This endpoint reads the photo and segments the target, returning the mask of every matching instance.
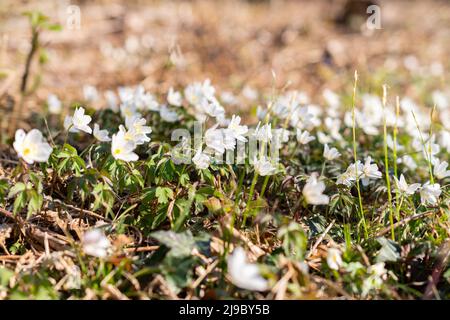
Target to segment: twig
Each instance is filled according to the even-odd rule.
[[[331,229],[335,222],[335,220],[333,220],[330,224],[317,240],[314,244],[310,251],[309,252],[307,256],[307,258],[311,256],[312,253],[316,250],[319,245],[323,240],[324,238],[328,233],[330,229]]]
[[[431,276],[430,277],[429,281],[424,294],[423,299],[427,300],[432,298],[436,293],[436,285],[438,284],[441,275],[445,268],[450,257],[450,240],[447,240],[443,245],[440,250],[439,255]]]
[[[216,260],[208,266],[208,267],[202,275],[198,278],[196,280],[191,286],[191,289],[195,289],[205,278],[206,276],[212,272],[217,265],[219,261],[220,260]]]
[[[17,260],[21,258],[23,256],[19,255],[8,255],[4,256],[0,256],[0,261],[9,260]]]
[[[419,219],[430,215],[434,213],[434,211],[427,211],[429,212],[425,212],[408,217],[402,220],[397,222],[392,226],[394,229],[411,221]],[[391,231],[391,226],[390,226],[383,229],[374,236],[378,237],[382,236],[385,234]]]
[[[343,289],[334,283],[333,282],[321,277],[317,276],[313,276],[313,279],[318,282],[326,285],[334,290],[346,298],[350,300],[354,300],[355,299],[351,296]]]
[[[54,202],[66,207],[67,208],[71,209],[84,214],[87,214],[98,219],[100,219],[110,223],[113,221],[100,215],[92,211],[84,209],[65,203],[62,201],[58,199],[53,199],[52,197],[45,195],[44,194],[44,198],[48,201]]]
[[[160,248],[158,247],[160,246],[145,246],[143,247],[125,248],[124,250],[127,252],[144,252],[155,251]]]

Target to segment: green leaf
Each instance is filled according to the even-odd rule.
[[[26,185],[24,183],[20,182],[19,181],[16,185],[11,188],[9,194],[8,193],[8,198],[12,198],[19,193],[24,191],[26,189]]]
[[[14,273],[14,272],[6,268],[2,267],[0,267],[0,287],[7,287],[9,283],[9,280],[13,277]]]
[[[42,194],[38,194],[37,192],[33,190],[31,193],[30,199],[28,203],[28,209],[27,218],[28,218],[34,213],[35,213],[39,212],[42,206],[43,202],[43,198]]]
[[[173,256],[179,257],[190,256],[192,251],[195,246],[195,240],[191,232],[189,230],[181,233],[176,233],[172,231],[157,231],[152,233],[151,236],[156,239],[163,244],[171,249],[169,253]]]
[[[174,195],[172,190],[170,188],[164,187],[157,187],[156,190],[155,194],[158,199],[158,203],[163,204],[164,204],[168,203],[169,199],[173,199]]]
[[[376,240],[382,245],[380,246],[382,246],[377,255],[376,260],[378,262],[386,262],[390,261],[393,262],[397,261],[400,257],[400,249],[399,245],[395,242],[391,240],[387,239],[383,237],[381,237]]]
[[[20,211],[25,207],[27,201],[27,197],[26,192],[22,192],[20,193],[19,193],[14,202],[13,207],[13,213],[16,214]]]
[[[2,203],[5,199],[5,197],[9,187],[9,185],[7,180],[0,180],[0,203]]]

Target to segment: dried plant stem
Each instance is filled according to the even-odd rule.
[[[37,29],[33,27],[32,31],[31,46],[26,59],[24,71],[21,82],[20,90],[20,94],[21,94],[19,103],[15,106],[12,119],[11,120],[10,131],[9,133],[12,137],[17,127],[17,120],[22,117],[23,112],[23,107],[26,94],[27,85],[30,73],[31,68],[31,64],[33,60],[33,58],[37,51],[39,46],[39,33]]]

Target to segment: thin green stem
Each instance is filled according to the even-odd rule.
[[[258,173],[254,172],[254,174],[250,189],[249,194],[249,195],[243,215],[243,219],[241,227],[243,227],[245,226],[248,214],[248,209],[251,201],[252,201],[255,188],[258,178]]]
[[[434,184],[434,179],[431,161],[431,134],[429,138],[430,142],[429,146],[429,150],[427,150],[427,149],[424,138],[423,137],[422,132],[420,128],[414,112],[415,111],[411,111],[417,128],[419,132],[419,134],[423,148],[424,148],[426,161],[428,162],[429,171],[430,175],[430,180],[431,184]],[[430,131],[431,133],[431,129],[430,127]]]
[[[393,133],[393,163],[394,175],[397,179],[398,178],[397,157],[397,141],[398,127],[398,123],[400,107],[399,96],[397,96],[396,99],[396,116]],[[397,185],[396,186],[396,194],[395,192],[396,200],[396,205],[398,205],[399,199],[399,189]],[[397,219],[399,219],[399,215],[397,211],[396,217],[397,215]]]
[[[352,101],[352,123],[353,145],[353,151],[355,166],[355,174],[357,191],[358,193],[360,218],[362,222],[364,231],[365,239],[369,238],[368,237],[367,227],[366,225],[363,207],[362,203],[362,199],[360,190],[358,170],[357,161],[357,155],[356,134],[356,130],[355,111],[355,107],[356,91],[358,75],[356,70],[355,72],[354,77],[354,83]]]
[[[260,197],[263,197],[269,181],[270,180],[270,176],[268,175],[267,175],[264,180],[260,194]]]
[[[400,211],[402,207],[404,198],[403,196],[400,196],[400,203],[397,202],[396,210],[396,214],[397,220],[401,221],[400,220]]]
[[[385,176],[387,188],[388,201],[389,209],[389,217],[391,228],[391,237],[394,242],[395,240],[393,213],[392,202],[391,187],[389,173],[388,149],[387,142],[387,135],[386,116],[385,114],[387,89],[386,85],[383,85],[383,126],[384,148],[384,152],[385,172]],[[395,141],[394,144],[395,147]]]
[[[324,175],[326,166],[326,160],[324,160],[322,165],[321,172],[320,176],[322,177]]]

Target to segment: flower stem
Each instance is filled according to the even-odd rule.
[[[431,134],[429,138],[430,141],[428,150],[423,137],[422,132],[420,128],[414,112],[415,111],[411,111],[417,128],[419,132],[420,139],[425,152],[425,157],[428,164],[430,176],[430,180],[431,184],[434,184],[434,179],[431,161]],[[431,124],[430,126],[430,134],[431,132]]]
[[[397,158],[397,141],[398,127],[398,123],[400,108],[399,96],[397,96],[396,99],[396,116],[393,133],[393,141],[394,145],[393,146],[393,162],[394,176],[398,179]],[[399,189],[397,185],[396,187],[396,205],[398,205],[399,201]],[[396,212],[397,219],[399,219],[399,211]]]
[[[241,227],[243,227],[245,226],[248,214],[248,210],[251,200],[252,200],[255,188],[258,178],[259,174],[255,172],[253,178],[250,189],[249,194],[248,200],[247,201],[246,206],[243,213],[243,219]]]
[[[355,171],[356,185],[358,194],[359,204],[359,209],[360,218],[362,222],[363,226],[365,239],[368,239],[368,234],[364,214],[360,189],[357,164],[357,157],[356,134],[356,130],[355,111],[355,107],[356,91],[358,75],[355,69],[354,79],[354,83],[352,101],[352,122],[353,144],[353,151],[355,166]]]
[[[387,188],[388,201],[389,207],[389,217],[391,228],[391,237],[394,242],[395,240],[394,225],[393,218],[392,197],[391,193],[391,189],[389,173],[388,148],[387,143],[387,134],[386,117],[385,110],[386,106],[387,86],[383,84],[383,97],[382,101],[383,109],[383,128],[384,148],[384,152],[385,172],[385,176]],[[395,141],[394,144],[395,147]]]
[[[264,194],[268,184],[270,177],[271,176],[267,175],[264,180],[260,194],[260,197],[263,197]]]
[[[326,164],[326,160],[323,161],[320,177],[321,176],[322,178],[325,172]]]

